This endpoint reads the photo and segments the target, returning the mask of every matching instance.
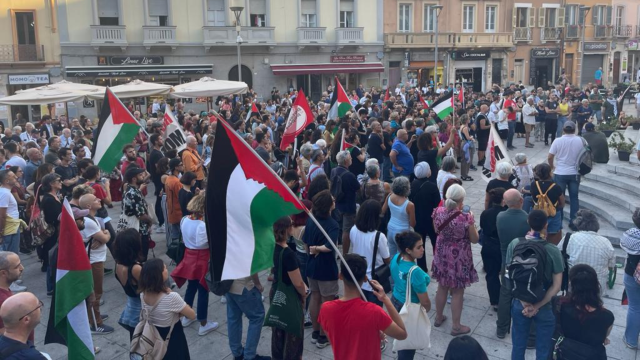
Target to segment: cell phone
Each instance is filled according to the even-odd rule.
[[[468,214],[470,211],[470,207],[469,205],[465,205],[464,207],[463,205],[462,213],[464,214]]]

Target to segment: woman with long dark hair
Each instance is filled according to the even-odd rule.
[[[467,335],[457,337],[451,340],[445,353],[444,360],[466,360],[470,359],[479,360],[488,360],[488,356],[480,344],[475,339]]]

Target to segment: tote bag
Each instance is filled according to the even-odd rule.
[[[296,336],[302,336],[303,332],[303,311],[299,297],[297,292],[293,285],[287,285],[282,280],[282,263],[284,248],[280,254],[279,258],[278,275],[278,279],[272,301],[264,320],[264,326],[274,327],[285,331]]]
[[[405,340],[394,340],[393,345],[393,351],[396,352],[402,350],[421,350],[426,348],[430,348],[430,341],[431,325],[430,320],[426,311],[419,303],[416,304],[411,302],[411,274],[419,266],[413,266],[410,270],[407,279],[407,286],[405,303],[399,313],[404,323],[408,335]]]

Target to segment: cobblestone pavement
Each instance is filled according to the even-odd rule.
[[[490,359],[510,359],[511,345],[510,337],[500,340],[495,335],[496,314],[490,307],[482,269],[479,245],[473,245],[473,255],[481,280],[465,290],[462,322],[472,328],[472,335],[486,349]],[[94,344],[102,349],[96,359],[128,359],[129,333],[118,325],[117,321],[127,300],[123,290],[112,275],[105,276],[102,313],[110,316],[105,323],[114,327],[116,331],[110,335],[94,336]],[[205,336],[198,336],[196,323],[185,329],[192,359],[233,359],[228,344],[226,320],[226,306],[221,304],[219,296],[210,294],[209,305],[209,319],[220,323],[219,329]],[[23,275],[24,285],[40,299],[45,302],[41,323],[36,329],[36,346],[41,351],[47,352],[54,360],[66,358],[67,348],[56,344],[43,345],[51,299],[46,296],[45,274],[40,271],[40,265],[35,254],[27,256],[21,255],[25,270]],[[610,359],[640,360],[640,353],[626,348],[622,342],[626,319],[626,308],[620,305],[623,286],[621,282],[623,272],[619,271],[616,284],[604,300],[605,306],[615,314],[615,323],[610,336],[611,344],[606,348]],[[452,338],[449,334],[451,330],[451,322],[447,321],[441,328],[432,328],[431,349],[420,351],[416,354],[416,359],[441,359],[444,355],[448,344]],[[470,205],[478,222],[482,210],[486,184],[480,177],[479,172],[471,172],[476,181],[464,183],[467,192],[466,203]],[[531,149],[524,148],[524,139],[513,139],[517,150],[510,152],[511,156],[520,151],[526,152],[530,163],[534,165],[546,159],[548,148],[541,143],[535,143],[535,147]],[[331,348],[318,349],[310,341],[311,329],[306,329],[303,359],[332,359]],[[270,328],[263,328],[257,352],[262,355],[270,355],[270,344],[271,332]],[[153,234],[153,238],[156,242],[155,256],[162,258],[169,264],[169,259],[164,255],[166,247],[165,234]],[[266,279],[267,274],[266,270],[260,275],[267,295],[270,284]],[[394,359],[395,355],[389,345],[383,355],[383,359]],[[118,202],[110,212],[113,219],[119,218],[120,206]],[[428,290],[433,303],[435,295],[436,285],[432,284]],[[429,268],[432,260],[431,247],[427,246],[427,252]],[[526,359],[535,359],[534,351],[528,349]],[[114,263],[110,255],[105,267],[114,268]],[[184,296],[186,287],[176,290]],[[147,200],[151,205],[156,200],[149,196]],[[435,310],[428,313],[433,321]],[[444,314],[450,313],[448,304]],[[247,323],[245,318],[245,334]]]

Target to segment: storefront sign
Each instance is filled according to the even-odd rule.
[[[451,53],[451,55],[452,59],[457,60],[478,60],[487,59],[491,56],[489,51],[455,51]]]
[[[538,49],[532,49],[531,52],[531,57],[534,58],[554,58],[559,57],[559,53],[560,53],[559,49],[540,48]]]
[[[411,53],[409,52],[405,52],[404,55],[404,66],[407,67],[410,65],[411,57]]]
[[[630,50],[638,50],[638,40],[629,40],[627,44],[627,49]]]
[[[610,49],[610,42],[586,42],[585,41],[583,50],[585,51],[596,52],[608,52]]]
[[[164,64],[164,58],[161,56],[98,56],[98,65],[103,66],[124,66],[147,65],[160,65]]]
[[[332,56],[331,57],[331,63],[361,63],[365,62],[367,56],[363,55],[334,55]]]
[[[89,78],[90,77],[116,77],[135,76],[158,75],[175,75],[198,74],[211,74],[213,69],[213,64],[204,64],[200,65],[169,65],[147,66],[130,65],[126,66],[113,66],[109,67],[103,66],[70,66],[66,67],[65,72],[67,77]]]
[[[28,74],[24,75],[9,75],[9,84],[12,85],[35,84],[49,84],[50,82],[48,74]]]

